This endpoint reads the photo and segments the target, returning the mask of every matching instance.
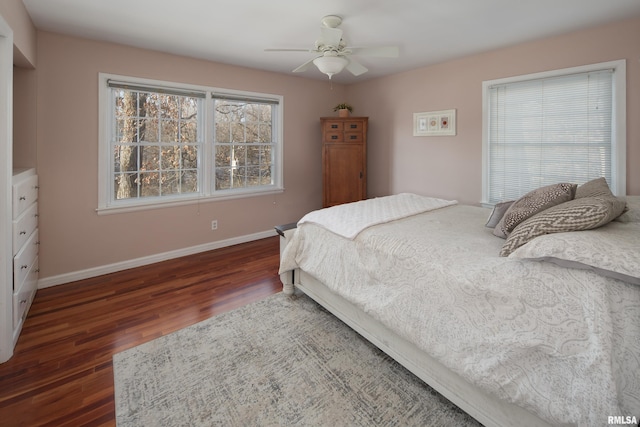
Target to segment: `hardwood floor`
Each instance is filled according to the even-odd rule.
[[[0,366],[0,426],[115,426],[112,355],[221,313],[266,297],[283,289],[278,276],[279,251],[279,237],[264,239],[45,289],[38,291],[12,358]]]

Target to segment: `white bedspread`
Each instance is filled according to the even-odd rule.
[[[484,225],[490,210],[477,207],[457,205],[366,228],[352,241],[308,222],[300,224],[282,255],[281,272],[298,267],[325,283],[328,287],[431,355],[457,374],[497,397],[523,407],[554,425],[604,426],[608,416],[639,416],[640,409],[640,286],[602,277],[591,271],[564,268],[551,263],[512,259],[497,256],[504,240],[495,237]]]
[[[298,222],[298,226],[304,223],[313,223],[321,226],[332,232],[349,239],[354,239],[361,231],[372,226],[389,222],[421,213],[457,204],[456,200],[446,200],[421,196],[409,193],[403,193],[398,195],[381,197],[336,206],[311,212],[306,215]]]

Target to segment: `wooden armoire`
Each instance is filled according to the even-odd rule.
[[[366,150],[368,117],[322,117],[321,121],[322,127],[322,154],[323,176],[323,207],[328,207],[340,204],[362,200],[366,198],[367,167],[367,155]]]

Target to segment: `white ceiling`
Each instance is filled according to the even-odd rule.
[[[312,48],[319,35],[322,16],[333,14],[342,16],[343,37],[349,46],[365,47],[396,45],[401,51],[398,59],[363,57],[355,57],[370,70],[359,77],[354,77],[346,70],[332,78],[338,83],[350,83],[420,67],[467,55],[569,32],[629,17],[640,16],[640,0],[22,0],[38,29],[93,39],[102,40],[258,69],[287,73],[314,56],[305,52],[265,52],[264,48]],[[311,78],[328,79],[313,66],[299,75]]]

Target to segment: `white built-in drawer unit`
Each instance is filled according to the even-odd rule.
[[[23,281],[19,288],[14,291],[13,298],[13,320],[14,328],[20,327],[25,318],[37,290],[38,272],[38,258],[36,257],[30,265],[26,273]]]
[[[38,178],[34,169],[27,169],[14,174],[13,181],[13,218],[15,219],[38,199]]]
[[[15,332],[20,330],[37,289],[38,271],[39,234],[38,229],[38,206],[36,202],[38,197],[38,178],[34,169],[14,170],[13,179],[13,252],[14,256],[13,265],[13,327]]]
[[[38,223],[38,213],[37,209],[38,207],[37,203],[33,203],[32,205],[26,208],[18,218],[13,220],[13,255],[16,255],[26,242],[31,234],[36,230]]]
[[[35,230],[29,237],[25,243],[14,257],[14,291],[16,291],[23,283],[27,276],[28,271],[31,269],[38,255],[38,230]]]

